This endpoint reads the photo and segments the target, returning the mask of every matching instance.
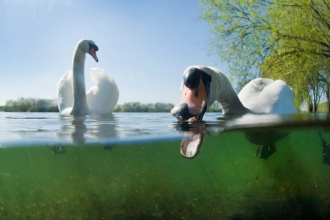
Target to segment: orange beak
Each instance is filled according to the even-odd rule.
[[[204,108],[207,103],[207,93],[203,81],[200,81],[199,87],[197,89],[198,93],[197,94],[199,95],[196,95],[196,89],[191,89],[183,85],[181,93],[181,99],[179,103],[171,109],[171,114],[176,117],[177,117],[177,115],[181,116],[181,118],[185,118],[184,120],[188,120],[191,119],[192,121],[196,121],[200,116]],[[189,116],[183,114],[187,112],[182,111],[180,110],[184,110],[180,108],[182,104],[186,104],[188,108]]]
[[[94,58],[97,63],[98,61],[98,60],[95,49],[94,47],[89,50],[89,54]]]

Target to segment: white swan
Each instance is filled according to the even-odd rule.
[[[260,78],[254,79],[244,86],[240,93],[237,95],[227,77],[217,69],[213,67],[196,65],[188,67],[184,73],[184,79],[181,86],[181,101],[171,111],[172,114],[180,120],[186,120],[197,121],[201,120],[207,108],[216,100],[222,105],[222,113],[224,116],[231,115],[242,115],[247,113],[258,114],[292,114],[296,113],[296,109],[294,105],[294,96],[292,91],[284,81],[280,80],[275,81],[270,79]]]
[[[181,101],[170,112],[179,120],[187,120],[191,122],[201,121],[206,110],[216,99],[222,105],[222,114],[225,116],[239,116],[247,114],[273,114],[296,114],[296,109],[293,102],[294,96],[292,91],[284,81],[259,78],[253,80],[243,87],[240,93],[237,95],[227,77],[217,69],[213,67],[195,65],[189,67],[184,71],[183,80],[181,87]],[[187,158],[193,158],[198,154],[204,136],[203,131],[197,131],[191,130],[186,133],[187,138],[183,139],[180,146],[181,154]],[[267,159],[274,151],[275,147],[274,142],[274,137],[284,138],[286,134],[280,134],[276,131],[274,132],[266,133],[267,137],[271,136],[273,138],[268,138],[259,148],[257,152],[260,158]],[[264,136],[264,133],[261,135],[252,131],[252,133],[245,134],[248,139],[254,141],[256,136],[260,142],[259,136]],[[270,151],[264,152],[263,146]]]
[[[90,73],[93,81],[97,84],[86,93],[85,89],[84,66],[86,53],[89,53],[98,63],[98,59],[96,55],[98,48],[94,42],[90,40],[81,40],[77,45],[73,57],[73,64],[72,71],[67,71],[58,83],[58,106],[59,110],[62,115],[75,115],[98,114],[107,114],[111,113],[117,102],[119,97],[119,93],[118,88],[115,82],[104,70],[96,68],[92,68]]]

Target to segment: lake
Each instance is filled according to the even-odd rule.
[[[307,218],[330,219],[330,125],[330,116],[326,114],[302,114],[282,116],[276,115],[251,115],[235,118],[223,118],[220,113],[206,113],[203,123],[193,124],[179,123],[168,113],[118,113],[105,117],[90,116],[84,117],[63,117],[56,113],[0,113],[0,219],[302,219]],[[203,140],[191,159],[187,158],[182,147],[183,140],[189,140],[197,135]]]

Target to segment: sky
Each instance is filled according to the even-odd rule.
[[[216,67],[221,70],[227,75],[227,65],[220,63],[215,55],[209,55],[209,47],[207,40],[210,35],[208,23],[196,19],[201,9],[198,0],[140,0],[136,1],[110,0],[3,0],[0,4],[0,69],[0,105],[4,105],[7,100],[15,100],[20,97],[53,99],[57,99],[57,83],[67,70],[72,69],[72,57],[76,44],[82,39],[89,39],[94,41],[99,48],[97,55],[100,60],[97,64],[91,56],[86,55],[85,69],[86,91],[94,85],[89,74],[91,68],[96,67],[104,69],[116,82],[120,92],[118,104],[129,102],[151,103],[160,102],[176,104],[180,98],[180,89],[183,71],[189,66],[196,64]]]

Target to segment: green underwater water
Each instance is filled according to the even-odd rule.
[[[325,219],[330,218],[330,166],[323,163],[323,150],[321,141],[317,132],[321,132],[325,141],[330,142],[330,134],[323,127],[290,130],[290,135],[276,142],[276,152],[265,160],[255,156],[258,148],[256,144],[249,142],[242,131],[228,131],[213,135],[205,135],[199,154],[193,159],[186,159],[180,155],[180,140],[155,142],[123,144],[112,146],[65,146],[65,153],[55,154],[48,146],[14,147],[0,149],[0,219],[300,219],[304,218]]]

